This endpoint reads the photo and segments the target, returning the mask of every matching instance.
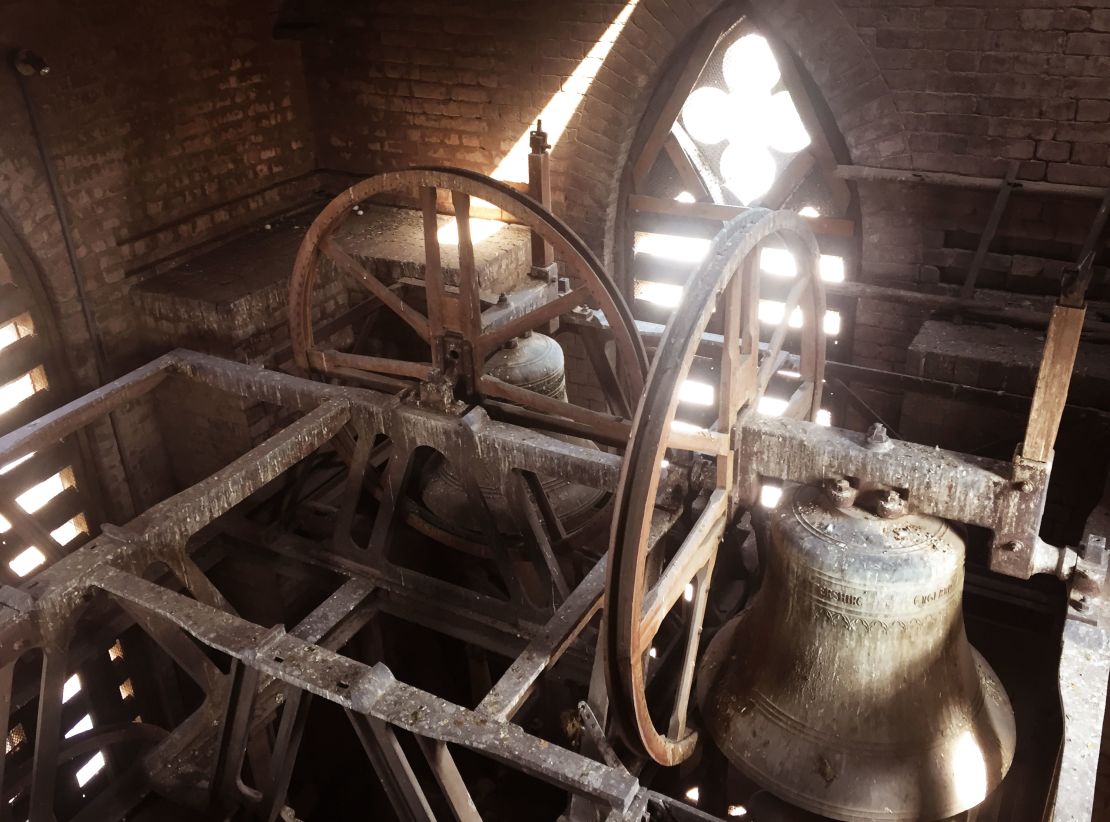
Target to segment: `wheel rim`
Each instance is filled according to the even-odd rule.
[[[755,209],[728,223],[714,241],[704,262],[691,278],[683,300],[666,329],[647,379],[645,392],[638,407],[614,503],[604,631],[609,693],[614,719],[628,741],[665,766],[681,762],[692,754],[698,735],[687,727],[687,713],[702,619],[719,540],[740,505],[751,506],[756,500],[738,500],[732,459],[738,413],[756,407],[778,367],[791,315],[798,306],[810,320],[803,323],[800,362],[802,383],[786,407],[792,415],[813,420],[819,408],[824,367],[824,293],[818,273],[819,250],[803,219],[792,213]],[[715,481],[707,504],[684,541],[650,585],[647,579],[650,528],[662,461],[669,447],[709,454],[716,462]],[[725,334],[717,393],[717,431],[674,432],[680,390],[719,297],[722,301]],[[690,586],[694,586],[685,609],[685,645],[668,728],[663,733],[656,728],[649,711],[645,673],[649,649],[665,617]],[[759,341],[757,252],[765,239],[778,236],[797,259],[798,271],[780,323],[761,355]]]

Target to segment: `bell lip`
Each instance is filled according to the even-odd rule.
[[[1007,775],[1012,764],[1016,742],[1016,723],[1008,695],[993,669],[974,646],[970,646],[984,696],[980,703],[976,718],[987,714],[980,721],[994,728],[1000,742],[1001,768],[993,774],[988,774],[984,794],[969,805],[965,800],[956,800],[950,805],[927,809],[924,818],[920,810],[894,811],[887,809],[878,811],[827,804],[794,789],[777,778],[727,749],[715,731],[723,726],[718,723],[711,723],[706,709],[707,701],[728,673],[730,660],[736,656],[730,654],[736,629],[750,610],[746,609],[720,628],[708,645],[695,685],[695,694],[705,732],[730,764],[761,787],[801,809],[844,822],[918,822],[922,820],[942,820],[978,806],[993,794]],[[857,753],[855,763],[883,759],[884,753]],[[1003,698],[1001,704],[985,696],[992,690]],[[868,769],[865,765],[856,768],[860,773]],[[813,740],[806,740],[817,753]]]

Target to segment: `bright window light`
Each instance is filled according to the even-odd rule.
[[[30,372],[0,387],[0,413],[7,412],[35,393],[35,383]]]
[[[6,533],[11,527],[10,522],[0,514],[0,533]]]
[[[75,674],[65,681],[63,688],[63,703],[67,702],[79,693],[82,689],[82,684],[79,675]]]
[[[766,148],[754,144],[738,141],[732,141],[721,155],[720,165],[721,175],[726,185],[736,196],[742,204],[747,205],[757,200],[769,190],[774,182],[777,171],[776,161]]]
[[[686,379],[680,388],[679,401],[694,405],[713,406],[715,399],[715,391],[713,386],[707,383],[695,380]]]
[[[121,699],[127,699],[134,696],[134,687],[132,682],[129,678],[126,679],[120,684],[119,689]]]
[[[7,323],[0,327],[0,350],[4,349],[20,339],[25,337],[30,336],[34,333],[32,320],[28,314],[25,314],[20,317]]]
[[[76,780],[79,787],[83,787],[97,774],[104,769],[106,762],[103,752],[98,752],[83,765],[76,773]]]
[[[30,452],[30,453],[5,465],[0,468],[0,475],[6,474],[8,473],[32,458],[36,452]]]
[[[698,786],[694,786],[686,791],[685,796],[688,801],[696,804],[700,798],[700,791]]]
[[[78,734],[91,730],[93,726],[91,715],[87,714],[79,720],[70,730],[65,733],[65,738],[70,738]]]
[[[831,413],[826,409],[819,409],[816,416],[815,422],[819,425],[827,427],[831,426]]]
[[[542,122],[550,144],[555,146],[565,131],[597,74],[636,6],[640,0],[628,0],[616,17],[537,117]],[[522,134],[491,175],[496,179],[523,182],[527,181],[531,126]]]
[[[789,92],[783,91],[772,95],[766,110],[768,120],[766,124],[768,139],[771,148],[786,154],[794,154],[808,146],[811,141],[791,98]]]
[[[807,205],[800,209],[798,213],[801,216],[809,218],[816,218],[821,216],[819,210],[815,207],[811,205]]]
[[[684,590],[683,597],[686,602],[690,602],[693,600],[694,592],[694,587],[692,583],[687,583]]]
[[[14,573],[20,577],[24,577],[45,563],[46,559],[45,555],[35,546],[32,546],[27,548],[9,562],[9,566]]]
[[[757,34],[749,34],[740,38],[727,49],[723,58],[722,71],[727,84],[733,93],[752,93],[757,92],[768,93],[780,79],[781,73],[772,51],[765,38]]]
[[[109,650],[109,657],[112,662],[118,659],[122,659],[124,655],[120,641],[117,639],[113,645]]]
[[[681,303],[683,295],[683,287],[674,284],[646,281],[637,281],[635,285],[635,298],[667,308],[675,308]]]
[[[648,654],[650,658],[654,659],[658,657],[658,652],[656,647],[652,646],[649,650]]]
[[[506,223],[496,220],[476,218],[470,218],[470,224],[471,240],[473,244],[477,244],[494,235],[505,227]],[[459,242],[458,225],[456,220],[453,218],[438,229],[437,238],[441,245],[457,246]]]
[[[730,817],[742,817],[747,815],[747,809],[742,805],[729,805],[727,809],[727,815]]]
[[[735,108],[735,100],[723,90],[711,87],[701,87],[693,91],[686,100],[682,110],[682,122],[686,130],[694,140],[706,145],[714,145],[726,139],[732,129],[731,119],[728,113]]]
[[[782,416],[788,405],[788,401],[783,399],[775,398],[764,395],[759,400],[757,406],[757,412],[766,416]]]
[[[781,323],[785,309],[785,303],[780,301],[760,299],[758,311],[758,317],[761,322],[774,325]],[[788,324],[792,328],[801,328],[803,320],[803,315],[800,307],[795,307]]]
[[[706,255],[711,244],[709,239],[668,234],[648,233],[638,233],[635,238],[634,245],[635,253],[672,260],[691,263],[700,262]]]
[[[777,507],[782,496],[783,490],[780,486],[766,484],[761,487],[760,503],[764,508],[771,509]]]
[[[823,329],[826,335],[831,336],[837,336],[841,328],[841,318],[839,312],[831,310],[827,310],[824,316],[823,323]]]
[[[683,191],[676,195],[674,199],[679,202],[686,203],[693,203],[697,201],[694,195],[687,191]]]
[[[66,484],[61,472],[59,472],[32,487],[16,498],[16,502],[28,513],[33,513],[40,509],[56,496],[65,490]]]
[[[845,278],[845,271],[844,260],[841,256],[821,254],[819,262],[819,269],[822,279],[827,282],[843,282]]]
[[[785,249],[770,247],[765,247],[760,250],[760,268],[765,273],[785,278],[794,278],[797,274],[797,265],[793,255]],[[843,282],[845,277],[844,258],[835,255],[821,254],[818,263],[818,268],[822,279],[827,282]]]
[[[788,278],[794,278],[797,273],[797,266],[793,254],[785,249],[770,247],[762,247],[760,251],[759,263],[761,270],[765,273]]]
[[[51,537],[60,545],[66,545],[74,539],[80,534],[85,532],[83,517],[78,516],[72,519],[51,532]]]

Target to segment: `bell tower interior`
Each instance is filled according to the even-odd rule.
[[[1102,745],[1110,674],[1110,552],[1110,9],[1020,0],[873,3],[869,0],[536,0],[129,3],[0,1],[0,564],[0,822],[412,820],[626,822],[1071,822],[1110,819],[1110,746]]]

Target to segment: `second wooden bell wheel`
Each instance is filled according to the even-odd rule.
[[[698,736],[688,725],[688,709],[709,585],[720,540],[739,509],[756,501],[739,499],[734,480],[734,453],[737,415],[755,407],[784,362],[791,318],[802,312],[798,358],[801,380],[786,405],[785,414],[814,421],[820,407],[825,355],[824,319],[825,297],[818,270],[819,250],[804,218],[789,212],[755,209],[726,224],[691,280],[656,353],[634,421],[614,504],[604,626],[607,682],[612,716],[626,740],[662,765],[678,764],[692,754]],[[677,451],[699,452],[716,461],[715,483],[697,520],[673,555],[649,561],[651,521],[663,463]],[[717,422],[705,429],[675,424],[681,390],[715,312],[723,335],[715,394]],[[781,242],[797,261],[797,270],[779,322],[766,342],[759,341],[759,250],[769,239]],[[677,610],[684,634],[676,648],[681,656],[664,728],[657,727],[648,699],[647,684],[656,636],[670,612]],[[652,693],[656,716],[660,716],[659,693]]]

